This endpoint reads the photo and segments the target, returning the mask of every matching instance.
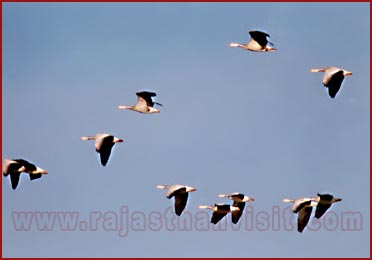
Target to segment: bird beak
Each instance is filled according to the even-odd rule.
[[[37,172],[38,172],[42,174],[48,174],[48,172],[41,168],[37,167],[36,173]]]
[[[351,76],[352,74],[352,72],[346,71],[345,74],[345,76]]]

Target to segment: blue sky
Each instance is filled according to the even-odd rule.
[[[370,251],[370,73],[370,3],[3,3],[3,72],[2,92],[3,158],[25,158],[47,170],[49,174],[31,183],[25,174],[16,191],[12,190],[8,178],[2,178],[3,257],[310,257],[370,257]],[[300,234],[295,230],[285,230],[283,218],[289,205],[282,203],[282,199],[315,196],[317,192],[333,194],[344,199],[333,206],[319,229],[315,224]],[[225,231],[204,230],[198,226],[198,217],[210,218],[211,212],[196,207],[230,201],[218,198],[219,193],[241,192],[256,199],[246,210],[245,220],[237,231],[228,223]],[[28,231],[18,231],[14,218],[16,212],[30,212],[34,218],[43,211],[52,214],[79,212],[79,227],[65,232],[56,220],[50,231],[43,230],[33,221]],[[190,185],[198,189],[190,195],[186,210],[181,217],[172,220],[193,221],[190,230],[172,229],[170,211],[174,201],[165,198],[165,191],[156,189],[156,184],[177,184]],[[321,82],[323,74],[309,72],[311,67],[339,66],[354,73],[347,77],[335,99],[330,99]],[[135,92],[143,89],[155,90],[158,95],[157,101],[163,104],[160,114],[148,115],[115,109],[118,104],[133,105],[136,100]],[[115,146],[107,166],[101,166],[92,141],[81,142],[80,137],[105,131],[125,140]],[[248,30],[265,30],[279,51],[271,53],[256,53],[226,46],[231,42],[248,42]],[[358,212],[362,219],[360,230],[342,230],[341,216],[348,212]],[[128,210],[129,226],[123,226],[122,230],[129,230],[125,237],[120,236],[113,222],[124,218],[123,209]],[[247,225],[250,221],[255,225],[250,229]],[[290,215],[294,224],[297,217]]]

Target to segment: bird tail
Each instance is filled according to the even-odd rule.
[[[284,200],[283,198],[283,202],[288,203],[293,202],[293,200],[285,198]]]
[[[159,189],[167,189],[167,185],[157,185],[156,187]]]
[[[223,198],[224,197],[228,198],[229,196],[230,195],[223,194],[219,194],[218,197]]]
[[[156,104],[160,106],[164,106],[160,103],[156,102],[153,103]]]
[[[231,43],[229,43],[228,46],[231,47],[239,47],[241,44],[233,42]]]

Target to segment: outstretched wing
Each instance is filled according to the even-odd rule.
[[[143,91],[141,92],[137,92],[136,94],[138,98],[138,102],[139,104],[143,102],[144,101],[146,102],[147,106],[152,107],[153,107],[154,103],[154,100],[153,102],[152,97],[156,96],[156,93],[152,92]]]
[[[10,174],[11,184],[14,191],[17,187],[19,182],[20,177],[20,173],[16,172]]]
[[[344,78],[343,72],[344,71],[340,70],[339,71],[330,76],[328,79],[329,80],[324,83],[324,85],[329,88],[328,89],[329,96],[334,99],[339,90],[341,86],[342,82]]]
[[[232,223],[236,224],[239,220],[240,219],[245,207],[245,202],[235,202],[234,200],[233,206],[238,207],[239,207],[240,210],[236,211],[234,211],[231,213],[232,219]]]
[[[305,207],[301,209],[298,213],[298,232],[302,232],[307,225],[309,221],[311,214],[312,210],[312,206],[305,206]],[[309,202],[311,202],[310,200]]]
[[[100,145],[98,150],[97,148],[97,151],[100,155],[101,164],[104,166],[106,165],[109,159],[111,153],[112,147],[113,147],[115,143],[113,141],[114,137],[110,135],[102,139]]]
[[[254,40],[263,47],[264,47],[268,44],[268,40],[267,37],[269,37],[269,34],[259,31],[250,31],[249,33],[253,40]]]
[[[176,215],[180,216],[184,209],[185,209],[187,202],[188,196],[188,192],[181,192],[177,194],[175,198],[175,211]]]
[[[316,218],[318,219],[322,217],[327,210],[331,207],[331,204],[323,204],[319,202],[316,208],[315,217]]]
[[[42,174],[41,173],[31,174],[30,172],[29,176],[31,181],[42,177]]]
[[[211,223],[216,224],[228,213],[225,211],[223,212],[213,212],[211,220]]]

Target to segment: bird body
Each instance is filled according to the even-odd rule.
[[[244,49],[247,50],[258,52],[267,52],[276,51],[277,49],[269,45],[269,44],[273,45],[272,43],[268,41],[269,35],[267,33],[259,31],[249,31],[251,38],[247,44],[245,44],[237,43],[233,42],[228,45],[231,47],[239,47]]]
[[[115,143],[123,142],[123,140],[106,133],[99,133],[94,136],[85,136],[81,137],[81,140],[95,140],[95,144],[96,152],[100,154],[100,158],[102,166],[106,166],[110,156],[112,148],[113,147]]]
[[[160,111],[152,106],[156,105],[155,104],[162,106],[162,104],[153,101],[152,98],[156,96],[156,93],[152,92],[144,91],[136,93],[137,97],[137,102],[134,106],[120,105],[119,104],[118,109],[126,109],[139,112],[142,113],[148,114],[155,113],[160,113]]]
[[[198,208],[203,209],[208,209],[213,211],[213,213],[211,219],[211,223],[216,224],[225,216],[229,213],[232,212],[238,211],[240,210],[239,207],[228,205],[230,204],[216,204],[213,206],[208,206],[202,205],[198,206]]]
[[[175,211],[176,215],[180,216],[185,208],[187,203],[188,195],[189,191],[190,192],[196,191],[196,189],[192,187],[184,185],[174,184],[176,185],[157,185],[158,190],[159,189],[167,189],[167,193],[166,196],[169,200],[170,199],[175,196],[175,205],[174,203]]]
[[[295,200],[291,199],[283,199],[283,202],[290,203],[292,202],[293,204],[292,210],[293,212],[298,214],[297,219],[297,228],[298,232],[302,233],[304,229],[307,225],[311,216],[312,211],[312,207],[316,206],[318,202],[315,202],[313,198],[300,198]]]
[[[217,196],[228,198],[234,201],[233,204],[234,207],[238,207],[239,209],[239,211],[234,211],[230,214],[232,214],[232,223],[236,224],[239,220],[240,219],[245,207],[245,202],[250,202],[254,201],[254,199],[243,194],[236,192],[235,193],[227,194],[220,194]]]
[[[315,214],[315,218],[319,219],[320,218],[324,215],[326,211],[330,208],[332,204],[338,202],[342,200],[341,198],[337,198],[330,194],[321,194],[317,193],[318,197],[317,196],[314,200],[318,203],[317,206]]]
[[[28,173],[31,181],[40,178],[43,174],[47,174],[47,171],[23,159],[4,159],[3,166],[3,173],[4,177],[10,175],[11,183],[13,189],[16,189],[18,185],[20,177],[20,174],[23,172]]]
[[[312,72],[324,72],[324,74],[322,82],[325,87],[328,88],[328,93],[331,98],[335,98],[336,95],[340,89],[342,83],[345,76],[351,76],[352,72],[332,66],[328,67],[322,68],[314,68],[309,71]]]

